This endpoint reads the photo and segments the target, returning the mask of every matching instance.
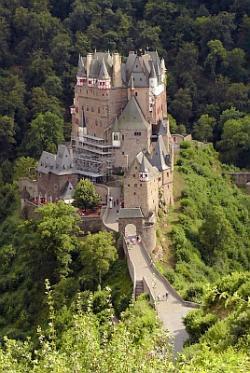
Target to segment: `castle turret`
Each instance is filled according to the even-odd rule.
[[[86,64],[87,76],[89,76],[90,72],[90,68],[92,61],[93,57],[93,53],[88,53],[87,56],[86,60]]]
[[[151,62],[151,71],[149,77],[149,84],[150,88],[156,88],[157,86],[157,77],[155,67],[154,68],[154,64],[155,63]]]
[[[98,77],[98,88],[101,89],[106,89],[111,87],[111,79],[109,73],[108,73],[106,65],[104,59],[102,59],[102,61]]]
[[[139,179],[141,182],[145,182],[149,181],[149,171],[147,167],[146,166],[145,155],[143,154],[142,162],[141,163],[139,173]]]
[[[120,53],[113,53],[113,75],[112,77],[113,81],[113,85],[116,89],[116,87],[121,87],[122,85],[121,68],[121,56],[118,54]]]
[[[166,71],[165,62],[163,58],[161,60],[161,66],[160,64],[161,70],[161,82],[164,83],[165,83],[165,79]]]

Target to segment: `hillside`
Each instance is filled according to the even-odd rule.
[[[230,274],[235,271],[240,272],[249,271],[250,255],[250,222],[249,218],[250,208],[250,199],[248,195],[242,193],[230,180],[227,174],[228,168],[219,162],[218,155],[213,149],[211,145],[201,145],[195,143],[183,143],[177,163],[175,173],[175,179],[179,188],[177,200],[167,219],[169,223],[168,234],[171,261],[169,265],[165,263],[165,274],[168,278],[186,299],[200,302],[206,291],[207,287],[220,279],[224,275]]]

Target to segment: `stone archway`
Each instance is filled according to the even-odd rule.
[[[143,215],[140,208],[121,208],[119,214],[118,220],[119,228],[119,232],[125,236],[126,236],[126,228],[130,225],[134,226],[135,228],[136,229],[132,230],[132,234],[135,232],[136,235],[142,235],[143,229]]]
[[[136,236],[137,234],[137,230],[136,225],[130,223],[126,225],[125,228],[125,237],[127,237]]]

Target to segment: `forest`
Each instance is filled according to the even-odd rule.
[[[159,0],[155,1],[147,0],[63,0],[59,2],[55,0],[0,0],[0,11],[0,157],[3,181],[8,182],[12,175],[13,163],[17,157],[24,156],[38,158],[42,149],[53,151],[58,143],[64,139],[68,140],[70,135],[70,120],[69,107],[72,103],[78,54],[85,55],[88,51],[99,50],[120,51],[125,57],[130,50],[158,50],[159,55],[165,58],[168,71],[167,76],[168,108],[171,117],[172,131],[182,133],[191,132],[196,139],[213,143],[220,152],[222,161],[244,168],[249,167],[250,132],[249,123],[250,95],[249,79],[250,0],[205,1],[201,0]]]
[[[232,184],[227,175],[229,170],[250,169],[250,0],[10,0],[0,0],[0,372],[73,372],[115,372],[213,372],[234,373],[250,371],[250,315],[249,306],[250,220],[250,198]],[[194,139],[202,141],[205,145],[183,143],[177,162],[175,179],[182,184],[175,208],[164,218],[171,228],[162,233],[170,244],[171,266],[164,261],[157,263],[162,272],[185,299],[197,302],[201,305],[200,309],[190,313],[184,322],[192,339],[175,364],[167,337],[162,331],[153,311],[143,295],[134,304],[130,304],[132,288],[125,261],[117,250],[116,237],[104,232],[86,236],[84,240],[79,236],[78,218],[74,207],[51,203],[39,209],[39,217],[27,221],[20,218],[20,204],[16,180],[21,176],[32,176],[42,150],[55,151],[59,142],[70,140],[71,122],[69,107],[72,103],[78,55],[95,50],[119,51],[125,57],[130,50],[156,50],[166,60],[168,109],[172,133],[191,133]]]

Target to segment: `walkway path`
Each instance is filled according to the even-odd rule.
[[[142,244],[137,242],[137,241],[133,235],[134,233],[128,231],[125,239],[127,243],[129,258],[133,265],[135,270],[136,281],[143,281],[143,277],[146,281],[149,289],[155,300],[155,307],[158,315],[163,324],[165,329],[169,331],[172,341],[175,354],[182,350],[183,344],[188,338],[188,336],[183,323],[183,317],[194,308],[193,307],[184,302],[168,282],[162,278],[152,264]],[[106,219],[105,224],[108,228],[118,232],[118,225],[117,218],[118,216],[116,207],[113,207],[109,212]],[[114,199],[118,199],[119,191],[115,189],[110,192],[114,194]],[[166,293],[168,293],[168,296],[166,300]],[[133,240],[134,244],[131,243]]]
[[[180,352],[183,346],[183,343],[188,339],[188,335],[185,329],[182,319],[192,308],[184,305],[182,301],[176,297],[175,293],[170,285],[168,286],[154,270],[147,257],[145,250],[141,244],[136,244],[128,246],[130,247],[128,251],[130,259],[135,268],[137,281],[142,281],[144,277],[156,301],[156,310],[158,315],[164,326],[170,333],[175,353]],[[166,293],[168,293],[167,300],[166,297]]]

